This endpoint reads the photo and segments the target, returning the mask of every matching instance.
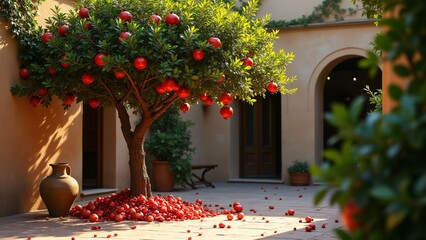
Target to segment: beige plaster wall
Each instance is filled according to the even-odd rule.
[[[225,181],[229,179],[230,173],[230,166],[231,162],[230,154],[235,151],[239,151],[231,143],[231,131],[232,119],[224,120],[220,114],[220,107],[214,104],[208,107],[204,107],[200,105],[196,105],[192,106],[190,111],[182,115],[183,119],[188,119],[194,122],[196,124],[191,127],[192,141],[196,148],[196,152],[193,156],[193,164],[218,164],[217,168],[207,174],[208,179],[214,181]],[[234,105],[231,106],[235,109]]]
[[[71,165],[73,177],[81,183],[81,174],[82,140],[81,132],[82,122],[80,105],[73,105],[70,110],[64,111],[61,105],[61,101],[54,100],[51,108],[46,109],[40,106],[35,108],[29,104],[28,98],[13,97],[10,92],[10,87],[21,81],[19,77],[19,66],[17,55],[17,44],[6,29],[6,22],[0,22],[0,100],[2,107],[0,114],[0,121],[2,125],[0,129],[0,159],[1,165],[0,172],[1,176],[0,189],[1,194],[0,201],[0,216],[36,210],[44,207],[38,192],[40,182],[51,173],[49,163],[58,162],[66,162]],[[51,7],[51,1],[43,4],[40,18],[47,16],[50,12],[44,10]],[[69,9],[72,1],[53,1],[65,10]]]
[[[116,179],[116,188],[120,190],[125,188],[130,187],[130,175],[129,160],[129,156],[128,149],[121,131],[121,124],[117,113],[114,108],[114,112],[116,116],[116,147],[117,151],[115,157],[116,164],[117,168],[116,170],[117,174]],[[129,109],[130,119],[133,128],[139,120],[139,117],[131,113],[133,111]]]
[[[123,137],[119,118],[115,109],[109,108],[111,109],[104,109],[104,115],[103,119],[104,123],[103,129],[103,176],[102,176],[104,188],[114,188],[121,190],[130,186],[130,179],[129,175],[130,171],[128,162],[129,158],[127,147]]]
[[[264,16],[267,14],[271,14],[271,20],[288,20],[297,19],[303,16],[303,15],[308,16],[312,13],[315,7],[319,5],[324,1],[320,0],[262,0],[258,12],[258,16]],[[361,18],[362,11],[358,9],[362,8],[362,4],[358,1],[356,5],[352,4],[350,0],[342,0],[341,8],[346,9],[350,9],[357,10],[356,14],[350,15],[348,11],[344,14],[342,16],[345,20]],[[334,21],[334,16],[329,16],[331,17],[326,18],[326,21]]]

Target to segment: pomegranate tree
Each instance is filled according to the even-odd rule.
[[[48,107],[55,98],[62,100],[65,110],[80,102],[89,103],[91,107],[112,107],[116,109],[121,123],[121,129],[128,148],[131,184],[129,195],[136,196],[142,194],[147,197],[151,197],[151,187],[145,164],[145,155],[143,147],[146,133],[153,122],[169,108],[173,105],[181,107],[182,112],[189,111],[192,104],[202,103],[208,106],[216,103],[222,107],[219,113],[226,119],[232,116],[233,110],[230,105],[233,100],[254,103],[257,96],[266,96],[268,83],[272,82],[276,83],[276,91],[283,94],[295,91],[285,86],[295,79],[286,76],[286,68],[294,56],[282,50],[275,52],[273,43],[277,38],[275,31],[267,31],[264,27],[268,19],[254,19],[257,0],[251,0],[241,13],[233,10],[232,6],[220,1],[210,4],[200,0],[188,1],[165,0],[161,1],[144,1],[142,9],[139,1],[128,0],[118,1],[99,0],[95,1],[77,1],[75,10],[65,14],[60,12],[59,8],[54,8],[53,17],[46,20],[46,27],[35,30],[30,50],[21,53],[22,67],[30,76],[23,74],[22,82],[12,88],[12,94],[19,96],[27,96],[32,106],[42,105]],[[140,118],[136,126],[132,127],[129,116],[134,111]]]

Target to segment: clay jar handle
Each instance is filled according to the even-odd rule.
[[[68,164],[66,167],[66,173],[69,175],[71,175],[71,168]]]

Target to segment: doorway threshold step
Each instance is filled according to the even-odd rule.
[[[97,189],[84,190],[80,193],[81,197],[86,197],[91,196],[104,194],[115,193],[118,191],[116,188],[95,188]]]
[[[228,179],[228,182],[233,183],[270,183],[283,184],[284,182],[283,180],[279,179],[261,179],[243,178],[234,178],[232,179]]]

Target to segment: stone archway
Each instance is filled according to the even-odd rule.
[[[369,96],[365,90],[368,85],[372,92],[377,92],[377,90],[382,88],[382,81],[381,72],[372,77],[369,76],[367,69],[360,68],[358,64],[363,58],[361,57],[353,57],[337,64],[328,75],[323,90],[323,113],[330,112],[333,104],[338,103],[348,106],[359,96],[365,96],[367,99]],[[337,133],[336,128],[327,123],[327,121],[323,120],[323,149],[333,146],[337,147],[337,143],[332,145],[327,141]],[[370,111],[374,110],[375,106],[366,101],[364,104],[364,109],[361,114],[361,118],[365,118]]]
[[[308,88],[308,109],[315,111],[315,148],[315,164],[322,164],[323,160],[322,154],[324,147],[324,108],[324,87],[330,74],[339,64],[353,59],[366,57],[367,54],[365,49],[357,48],[345,48],[331,53],[321,60],[313,72],[310,78]],[[350,76],[349,80],[353,80],[354,76]]]

